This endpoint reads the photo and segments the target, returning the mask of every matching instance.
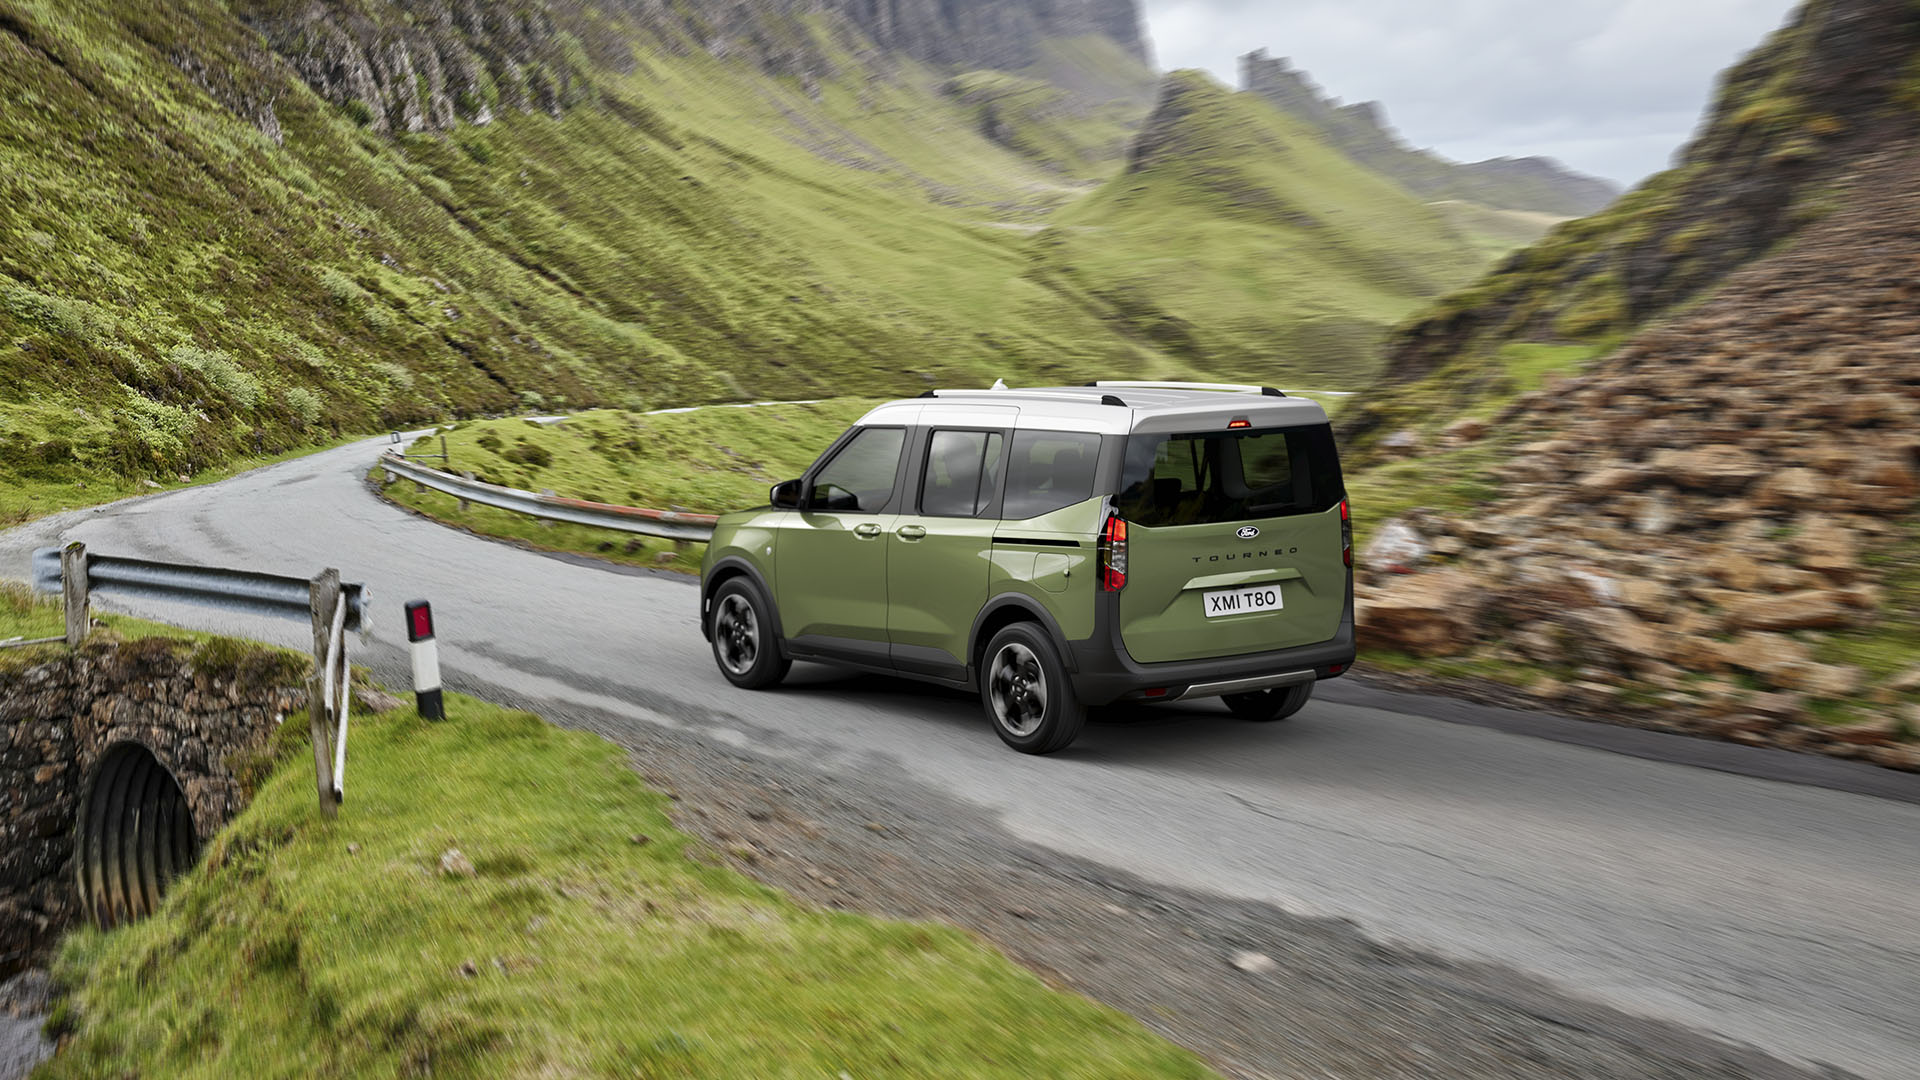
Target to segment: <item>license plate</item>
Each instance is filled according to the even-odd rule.
[[[1210,591],[1202,594],[1205,615],[1209,618],[1283,609],[1282,591],[1277,584],[1250,588]]]

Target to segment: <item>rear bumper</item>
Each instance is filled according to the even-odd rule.
[[[1326,641],[1282,650],[1201,660],[1145,664],[1133,661],[1115,634],[1098,632],[1087,641],[1069,642],[1075,692],[1083,704],[1098,706],[1122,700],[1165,701],[1249,692],[1332,677],[1347,670],[1357,657],[1350,595],[1336,634]],[[1165,693],[1146,694],[1150,689]]]

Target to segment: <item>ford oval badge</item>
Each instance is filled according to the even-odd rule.
[[[1258,537],[1260,533],[1259,527],[1248,525],[1238,529],[1236,535],[1241,539],[1246,540],[1250,540]]]

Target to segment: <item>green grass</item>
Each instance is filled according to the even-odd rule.
[[[339,446],[360,437],[365,433],[344,433],[309,445],[296,446],[271,455],[241,456],[183,477],[179,474],[159,474],[150,480],[110,472],[98,473],[79,468],[65,470],[60,479],[20,479],[0,487],[0,527],[9,527],[55,513],[97,505],[139,495],[215,483],[247,471]]]
[[[58,597],[34,595],[25,583],[0,580],[0,642],[14,639],[31,640],[59,636],[65,633],[62,608]]]
[[[1499,209],[1473,202],[1451,199],[1432,203],[1457,230],[1469,237],[1485,258],[1494,261],[1539,241],[1555,226],[1565,221],[1565,217],[1534,211]]]
[[[490,483],[612,504],[715,514],[764,504],[772,484],[799,476],[851,423],[876,403],[866,399],[836,399],[819,403],[648,415],[611,410],[577,413],[556,426],[515,419],[461,423],[445,434],[452,468]],[[561,523],[549,523],[478,505],[462,511],[454,497],[401,482],[385,489],[390,498],[448,523],[548,550],[590,553],[618,562],[683,570],[696,570],[704,553],[702,547]],[[439,453],[439,438],[432,436],[413,445],[412,453]]]
[[[82,929],[63,944],[55,975],[73,990],[56,1015],[73,1035],[41,1076],[311,1077],[396,1075],[873,1077],[1203,1077],[1202,1063],[1117,1012],[1058,991],[957,930],[810,909],[716,865],[667,819],[665,798],[640,784],[619,748],[590,735],[561,731],[532,716],[453,696],[447,722],[429,725],[402,712],[355,720],[345,805],[334,823],[319,819],[297,725],[282,727],[281,768],[170,894],[157,917],[110,934]],[[439,858],[457,847],[478,871],[474,877],[442,875]]]
[[[1493,501],[1501,491],[1494,471],[1509,459],[1511,439],[1489,439],[1456,449],[1433,452],[1419,458],[1382,464],[1348,475],[1346,482],[1353,510],[1353,525],[1356,549],[1363,551],[1379,526],[1416,508],[1451,516],[1465,515]]]
[[[1877,577],[1885,593],[1873,622],[1864,627],[1829,632],[1816,649],[1816,658],[1827,663],[1849,664],[1862,668],[1873,681],[1885,680],[1920,665],[1920,516],[1910,515],[1897,523],[1897,531],[1889,541],[1880,543],[1863,555],[1863,562]]]
[[[0,643],[12,639],[34,640],[65,635],[62,599],[56,594],[35,594],[25,582],[0,580]],[[104,633],[109,640],[126,641],[160,638],[180,640],[197,645],[224,640],[213,634],[181,628],[121,614],[102,612],[96,607],[91,610],[91,621],[98,625],[89,633],[97,636]],[[0,650],[0,657],[14,663],[21,662],[18,658],[31,656],[34,661],[51,654],[43,651],[61,649],[65,646],[52,645],[24,649]],[[292,657],[305,658],[305,654],[276,649]]]

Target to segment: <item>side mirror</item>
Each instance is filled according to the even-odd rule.
[[[770,504],[774,509],[800,509],[802,502],[803,481],[795,479],[780,483],[770,488]]]

